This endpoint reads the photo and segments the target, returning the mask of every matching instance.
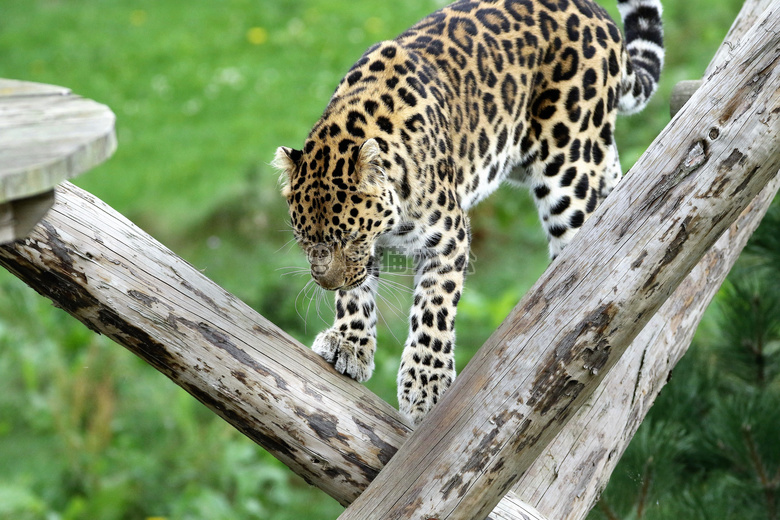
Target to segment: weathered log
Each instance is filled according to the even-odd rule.
[[[335,372],[330,365],[217,285],[94,196],[66,182],[56,189],[56,203],[47,216],[27,239],[0,247],[0,264],[95,331],[103,333],[141,357],[309,481],[344,504],[351,502],[393,455],[409,430],[394,409],[356,382]]]
[[[585,517],[602,492],[622,454],[680,358],[686,351],[704,311],[771,202],[780,185],[780,177],[775,176],[746,210],[699,263],[637,337],[586,404],[579,409],[573,419],[520,479],[513,489],[519,498],[533,505],[549,518],[579,520]],[[727,61],[730,53],[773,0],[747,0],[704,74],[705,78]],[[491,516],[495,517],[497,512],[507,500],[503,500]]]
[[[523,475],[513,489],[519,501],[533,505],[549,519],[578,520],[585,518],[603,491],[617,463],[661,390],[671,376],[673,368],[687,350],[704,312],[780,188],[780,176],[775,176],[737,220],[702,259],[636,338],[599,387],[545,451]],[[509,500],[504,499],[490,515],[497,520],[497,514]]]
[[[693,98],[633,168],[635,173],[619,184],[615,192],[478,353],[440,403],[364,493],[343,514],[340,519],[484,518],[585,400],[662,303],[737,216],[776,173],[780,164],[780,74],[777,66],[780,36],[775,30],[780,10],[776,6],[764,13],[725,66],[711,74]]]

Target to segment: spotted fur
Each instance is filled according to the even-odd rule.
[[[283,171],[284,187],[295,237],[308,256],[314,280],[324,288],[336,290],[336,323],[316,337],[312,348],[342,372],[361,381],[368,379],[374,368],[377,268],[383,248],[394,247],[415,256],[417,264],[409,333],[397,378],[400,410],[417,424],[454,380],[455,316],[469,257],[469,222],[466,211],[505,182],[530,188],[554,258],[561,251],[620,178],[621,171],[613,134],[616,114],[640,111],[655,91],[663,61],[661,6],[658,0],[617,0],[626,32],[626,40],[604,10],[590,0],[460,0],[428,16],[395,39],[372,46],[348,72],[300,150],[278,148],[275,164]]]

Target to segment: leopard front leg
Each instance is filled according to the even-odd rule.
[[[414,302],[410,315],[410,332],[403,353],[398,376],[398,398],[400,411],[415,424],[419,424],[450,386],[456,375],[454,358],[456,309],[461,295],[468,261],[469,245],[468,222],[462,213],[455,220],[455,224],[446,233],[442,233],[437,245],[426,250],[418,261],[415,279]]]
[[[336,313],[335,322],[333,326],[317,335],[312,346],[313,350],[334,366],[337,371],[361,382],[368,380],[371,376],[374,369],[374,356],[376,345],[376,308],[375,297],[378,280],[376,275],[372,275],[360,286],[347,291],[341,290],[337,291],[335,299]]]

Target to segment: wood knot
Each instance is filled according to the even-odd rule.
[[[714,140],[718,138],[720,134],[718,128],[716,127],[712,127],[709,132],[708,136],[710,140]]]

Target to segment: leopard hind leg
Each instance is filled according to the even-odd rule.
[[[622,177],[622,170],[619,158],[618,150],[613,138],[606,147],[606,157],[605,161],[606,167],[603,174],[598,188],[599,204],[608,196]]]
[[[538,154],[511,173],[507,180],[514,183],[521,182],[530,189],[541,221],[548,238],[550,256],[554,259],[573,238],[587,219],[612,190],[621,177],[621,169],[610,123],[606,123],[594,140],[592,130],[573,135],[564,148],[552,149],[542,160]]]

